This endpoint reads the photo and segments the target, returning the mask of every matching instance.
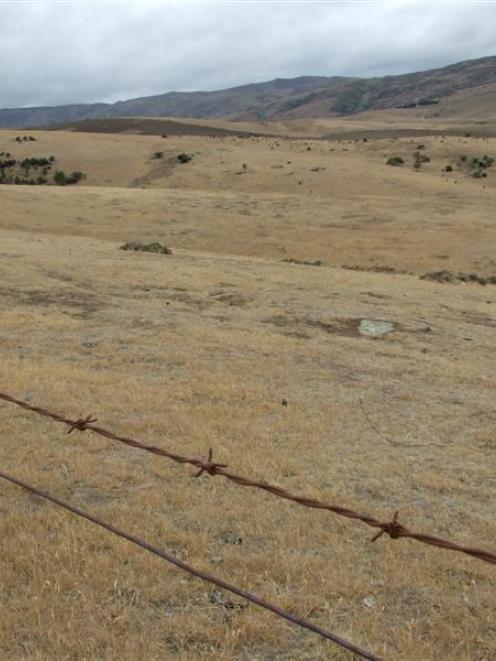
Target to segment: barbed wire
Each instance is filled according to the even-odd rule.
[[[4,472],[0,471],[1,478],[55,504],[76,515],[85,519],[146,550],[194,576],[230,592],[265,609],[290,622],[308,630],[350,651],[364,659],[372,661],[382,661],[381,658],[370,652],[365,650],[309,621],[285,610],[274,604],[252,593],[227,582],[204,571],[193,567],[163,549],[155,546],[146,541],[107,522],[98,517],[83,510],[67,502]]]
[[[465,554],[496,566],[496,554],[483,549],[461,545],[451,541],[428,534],[412,531],[398,521],[399,514],[398,510],[390,521],[383,521],[371,515],[328,503],[315,498],[294,494],[279,486],[265,481],[260,481],[228,471],[227,465],[213,461],[213,450],[209,450],[208,458],[203,460],[174,453],[154,445],[147,444],[137,440],[117,434],[94,424],[98,419],[91,416],[74,420],[15,398],[10,395],[0,392],[0,399],[18,406],[24,409],[65,424],[69,427],[68,434],[75,430],[84,431],[89,430],[103,437],[118,441],[126,445],[168,458],[177,463],[191,465],[198,469],[195,478],[206,472],[211,476],[219,475],[238,485],[262,490],[277,497],[294,502],[302,506],[329,511],[340,516],[359,521],[379,531],[371,540],[375,541],[385,534],[394,539],[407,538],[431,546]]]

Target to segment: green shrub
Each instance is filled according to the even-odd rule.
[[[81,172],[75,171],[70,174],[71,175],[66,175],[63,171],[57,170],[54,176],[54,182],[58,185],[64,186],[78,183],[79,181],[86,176]]]
[[[193,159],[193,155],[192,154],[188,154],[183,152],[184,153],[180,153],[177,157],[177,160],[181,163],[186,163],[192,160]]]
[[[387,164],[393,166],[402,166],[404,163],[404,159],[398,156],[393,156],[395,157],[391,157],[387,160]]]
[[[67,178],[64,172],[60,170],[57,170],[54,175],[54,182],[58,185],[66,185],[67,183]]]

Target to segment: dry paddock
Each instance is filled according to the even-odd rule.
[[[387,519],[397,510],[408,527],[496,550],[494,434],[494,287],[430,283],[415,276],[360,272],[177,250],[171,257],[119,251],[115,241],[3,229],[0,252],[0,390],[77,418],[92,412],[103,426],[185,454],[206,458],[212,446],[215,459],[240,472]],[[194,470],[86,433],[66,434],[62,426],[1,402],[1,467],[175,553],[178,557],[255,592],[389,659],[493,659],[496,655],[494,612],[495,569],[477,560],[403,540],[370,542],[373,532],[362,524],[308,509],[206,475],[193,480]],[[348,653],[180,572],[127,543],[3,482],[0,486],[1,659],[346,659]],[[356,329],[363,318],[393,321],[394,330],[381,338],[364,337]]]

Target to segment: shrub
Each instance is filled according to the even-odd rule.
[[[51,162],[48,158],[42,157],[41,158],[31,157],[32,158],[27,158],[20,162],[20,167],[27,169],[32,166],[33,167],[47,167],[51,166]]]
[[[131,251],[136,251],[151,252],[155,253],[171,255],[172,251],[168,248],[164,246],[157,242],[153,242],[148,244],[144,244],[139,242],[128,242],[121,246],[120,245],[120,250]]]
[[[192,160],[193,159],[193,155],[192,154],[188,154],[183,152],[184,153],[180,153],[177,157],[178,162],[182,163],[186,163]]]
[[[67,183],[70,184],[76,184],[86,176],[85,174],[79,171],[73,171],[69,177],[67,179]]]
[[[64,172],[60,170],[57,170],[54,175],[54,182],[58,185],[66,185],[67,183],[67,178]]]
[[[453,171],[453,167],[450,165],[446,165],[445,167],[445,171],[447,172],[451,172]]]
[[[404,163],[404,159],[398,156],[393,156],[395,157],[391,157],[387,160],[387,164],[393,166],[402,166]]]
[[[76,184],[86,176],[81,172],[75,171],[70,174],[71,175],[66,175],[63,171],[57,170],[54,176],[54,181],[57,185],[61,185],[63,186],[67,185]]]
[[[154,153],[152,158],[155,159],[161,159],[163,157],[163,153],[165,153],[160,151]]]

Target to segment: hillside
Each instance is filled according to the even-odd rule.
[[[320,117],[345,116],[365,111],[398,108],[420,108],[432,115],[485,117],[488,113],[494,115],[496,106],[496,57],[486,57],[428,71],[366,79],[362,78],[306,76],[292,79],[277,79],[269,82],[245,85],[224,90],[208,92],[169,92],[159,95],[122,101],[112,104],[78,104],[55,107],[6,109],[0,110],[0,127],[38,127],[84,119],[138,116],[220,118],[239,121],[292,119]],[[478,106],[478,93],[483,86],[485,95],[483,107]],[[454,97],[461,93],[460,100]]]
[[[474,178],[484,154],[496,156],[496,137],[473,135],[474,122],[459,123],[457,136],[442,132],[441,122],[426,122],[422,139],[399,119],[411,110],[390,110],[393,119],[292,120],[299,132],[335,134],[336,138],[320,139],[206,133],[224,122],[163,120],[169,136],[129,133],[130,125],[112,119],[91,126],[100,132],[39,130],[19,142],[19,131],[0,130],[0,151],[34,176],[37,161],[54,155],[45,185],[1,184],[0,246],[0,391],[76,419],[92,414],[103,427],[177,453],[223,462],[230,471],[389,521],[397,510],[402,525],[472,547],[496,551],[494,420],[495,242],[496,162]],[[474,557],[384,535],[372,544],[373,531],[357,521],[309,508],[205,474],[194,480],[195,470],[85,432],[67,435],[65,427],[1,401],[1,469],[168,550],[178,558],[255,593],[392,661],[494,659],[495,569]],[[220,589],[209,587],[11,485],[3,484],[0,492],[1,586],[0,659],[37,661],[65,659],[121,660],[222,661],[344,661],[353,658],[332,644],[303,633]],[[127,242],[164,244],[173,254],[120,250]],[[54,170],[85,173],[75,185],[54,185]],[[292,121],[245,125],[246,131],[286,130]],[[402,157],[403,166],[388,166],[390,156]],[[467,282],[445,274],[469,274]],[[415,168],[416,153],[427,157]],[[433,270],[445,276],[420,277]]]

